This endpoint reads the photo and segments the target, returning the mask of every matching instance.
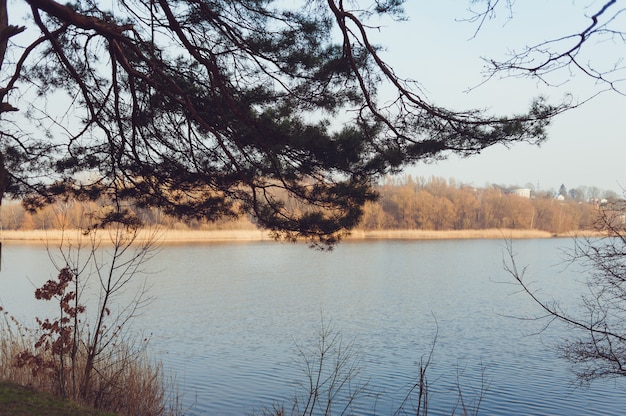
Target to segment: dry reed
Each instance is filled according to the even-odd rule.
[[[364,230],[358,229],[352,231],[347,240],[374,239],[514,239],[528,239],[558,237],[591,236],[601,235],[600,233],[589,231],[575,231],[556,235],[546,231],[537,230],[509,229],[459,230]],[[166,229],[157,232],[157,238],[160,243],[226,242],[265,241],[273,240],[267,231],[256,229],[208,230],[179,230]],[[30,230],[26,231],[16,230],[5,230],[0,233],[0,241],[5,242],[35,244],[48,244],[66,240],[72,241],[78,238],[77,231],[67,230]],[[136,241],[146,241],[154,238],[156,233],[152,230],[139,230]]]
[[[134,345],[127,343],[117,343],[106,356],[100,357],[89,393],[81,400],[77,397],[70,397],[79,403],[125,416],[138,415],[155,416],[179,414],[179,410],[168,404],[168,396],[166,382],[161,364],[152,362],[148,357],[145,348],[134,348]],[[3,316],[0,320],[0,380],[8,381],[40,391],[58,395],[58,382],[50,371],[33,371],[32,366],[18,366],[16,357],[24,351],[31,351],[47,360],[55,358],[50,351],[42,348],[33,348],[39,336],[34,329],[26,328],[3,310]],[[85,363],[84,351],[76,360],[79,367]],[[75,380],[77,386],[81,380]]]
[[[510,229],[482,229],[480,230],[357,230],[353,231],[350,238],[355,239],[448,239],[511,239],[548,238],[554,235],[546,231],[536,230]]]

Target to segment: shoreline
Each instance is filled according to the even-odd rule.
[[[467,239],[532,239],[600,236],[598,232],[582,231],[565,233],[556,235],[546,231],[534,230],[500,229],[472,230],[445,230],[441,231],[427,230],[362,230],[358,229],[352,231],[350,235],[344,238],[344,241],[377,240],[388,239],[416,240]],[[159,230],[141,229],[136,241],[147,241],[155,238],[160,243],[202,243],[275,241],[266,230],[253,229],[235,230],[173,230],[169,229]],[[64,241],[71,242],[86,238],[77,230],[5,230],[0,232],[0,242],[35,244],[58,243]],[[102,240],[106,241],[107,233],[101,233]]]

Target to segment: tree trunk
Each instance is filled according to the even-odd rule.
[[[9,25],[8,18],[7,0],[0,0],[0,71],[2,68],[7,48],[9,38],[25,30],[25,26],[17,26]],[[0,86],[0,116],[3,112],[12,111],[17,111],[17,109],[8,103],[3,101],[9,89],[5,86]]]

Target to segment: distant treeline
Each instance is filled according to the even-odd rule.
[[[366,204],[360,228],[370,230],[408,229],[441,230],[491,229],[496,228],[541,230],[556,233],[586,229],[590,229],[596,217],[601,196],[596,188],[578,188],[569,192],[562,187],[558,193],[537,191],[530,194],[530,198],[515,194],[513,187],[492,186],[476,188],[440,178],[413,178],[408,176],[401,179],[391,177],[377,187],[380,197],[378,202]],[[86,219],[92,213],[97,212],[103,204],[95,202],[66,202],[50,205],[35,213],[26,212],[19,202],[4,202],[0,209],[1,228],[9,230],[75,228],[81,223],[83,227]],[[142,209],[128,206],[146,227],[158,225],[168,229],[199,229],[203,230],[220,229],[253,229],[255,224],[246,218],[213,223],[197,220],[183,221],[164,214],[158,209]]]
[[[480,189],[435,177],[414,179],[410,176],[399,180],[389,180],[377,188],[381,198],[377,202],[366,206],[361,227],[368,230],[379,229],[414,229],[437,230],[491,229],[496,228],[519,229],[533,229],[559,233],[591,228],[596,216],[599,198],[586,198],[586,191],[578,187],[576,192],[568,192],[561,189],[559,195],[552,192],[530,192],[530,198],[514,194],[515,187],[490,186]],[[598,193],[596,189],[591,189],[592,193]]]

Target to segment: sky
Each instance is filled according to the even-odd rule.
[[[405,22],[382,21],[381,30],[371,32],[374,41],[385,46],[384,58],[400,76],[419,81],[429,100],[438,105],[455,109],[486,108],[493,114],[505,115],[526,110],[534,97],[544,95],[556,104],[569,93],[576,101],[584,100],[604,88],[586,77],[563,71],[553,74],[552,82],[561,85],[551,87],[532,79],[498,77],[480,85],[485,79],[485,65],[481,57],[504,59],[511,50],[521,50],[525,46],[568,34],[579,32],[592,22],[584,15],[597,10],[600,2],[526,0],[514,3],[512,19],[504,8],[476,34],[477,25],[463,20],[469,17],[470,0],[448,0],[428,1],[411,0],[406,3],[405,10],[409,20]],[[626,170],[623,165],[626,154],[626,97],[613,92],[606,92],[581,106],[557,117],[548,129],[549,139],[539,147],[524,143],[516,144],[509,148],[498,146],[487,149],[479,155],[464,159],[454,156],[434,164],[421,164],[405,169],[408,174],[425,177],[436,176],[479,187],[490,184],[558,190],[563,183],[568,189],[580,186],[594,186],[622,194],[626,186]],[[586,58],[598,65],[615,63],[624,53],[624,44],[606,42],[592,45]]]

